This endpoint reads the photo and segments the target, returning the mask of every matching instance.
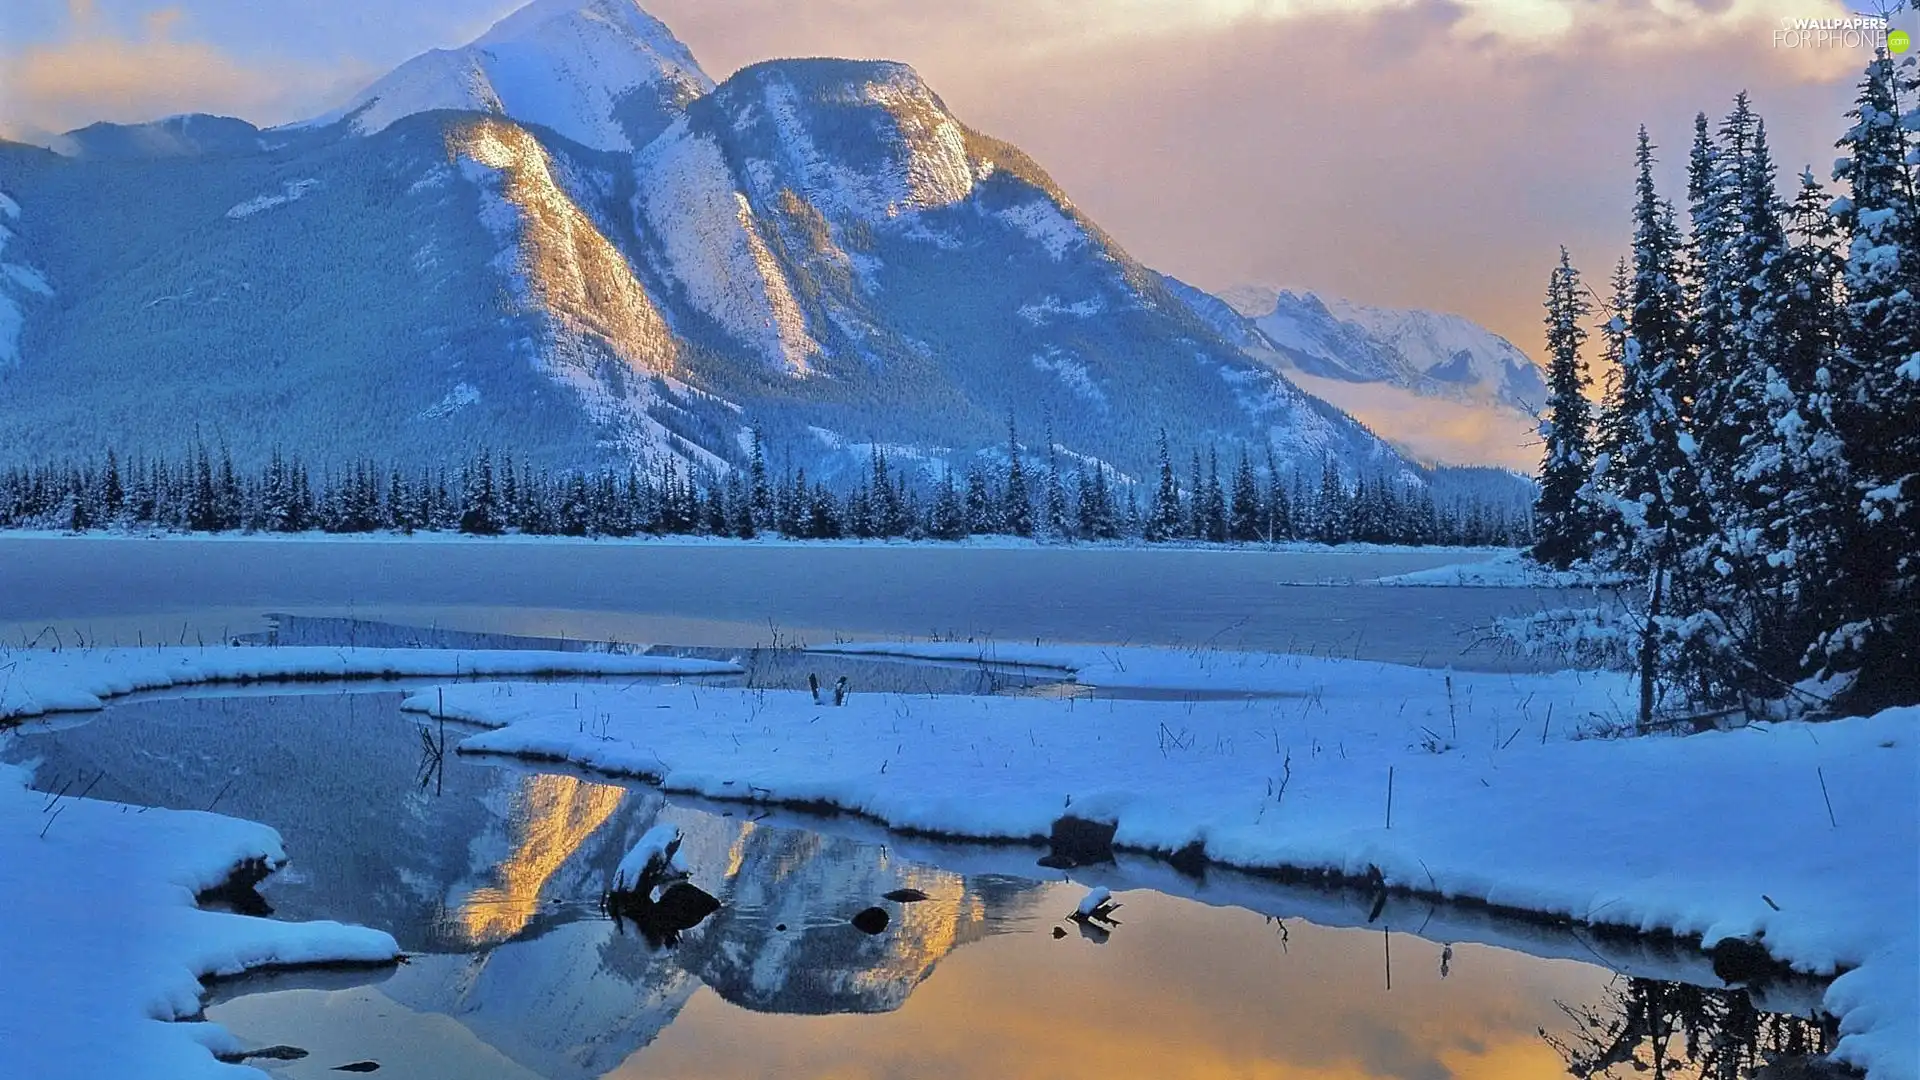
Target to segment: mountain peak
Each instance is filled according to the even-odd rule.
[[[362,135],[377,132],[406,116],[437,109],[492,113],[547,127],[570,140],[598,149],[626,151],[637,149],[673,121],[690,101],[712,90],[714,84],[671,30],[631,0],[534,0],[498,22],[476,41],[459,49],[429,51],[407,62],[355,97],[348,107],[324,119],[348,117]]]
[[[690,69],[698,66],[687,47],[676,38],[667,26],[632,0],[534,0],[499,20],[472,45],[485,47],[539,40],[558,23],[564,26],[596,26],[613,35],[626,37],[676,61]]]

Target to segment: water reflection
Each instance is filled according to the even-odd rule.
[[[1614,974],[1576,959],[1542,960],[1480,942],[1528,940],[1522,931],[1492,933],[1473,917],[1394,901],[1372,913],[1369,897],[1291,891],[1222,872],[1192,882],[1155,863],[1099,868],[1102,878],[1070,884],[1034,865],[1038,850],[926,846],[849,823],[749,818],[741,807],[670,805],[652,789],[447,755],[434,787],[419,784],[420,723],[398,712],[399,694],[128,701],[88,723],[3,736],[5,758],[40,760],[40,782],[100,774],[97,796],[158,805],[219,809],[276,825],[297,861],[263,887],[279,918],[339,918],[392,930],[414,960],[369,982],[253,981],[224,985],[208,1013],[253,1045],[292,1044],[312,1052],[300,1061],[256,1063],[285,1078],[333,1076],[336,1065],[370,1058],[405,1078],[790,1077],[1287,1077],[1515,1080],[1647,1071],[1731,1080],[1774,1052],[1818,1045],[1814,1029],[1765,1014],[1766,1008],[1806,1011],[1815,997],[1789,989],[1764,1000]],[[724,905],[670,947],[605,918],[598,899],[624,851],[662,820],[679,828],[694,883]],[[1112,884],[1125,904],[1124,921],[1099,948],[1072,932],[1055,936],[1090,884]],[[1609,963],[1705,979],[1708,965],[1629,956],[1601,943]],[[889,912],[887,929],[868,936],[849,921],[874,904]],[[1587,956],[1588,944],[1560,943],[1540,952]],[[925,900],[886,900],[905,889]]]
[[[606,824],[629,793],[626,789],[563,775],[546,774],[525,776],[511,793],[512,804],[505,813],[513,834],[509,853],[490,872],[495,882],[474,889],[456,902],[456,919],[471,946],[483,946],[502,942],[522,932],[539,909],[541,897],[554,873],[578,853],[585,840]]]
[[[1830,1025],[1804,1016],[1763,1012],[1746,989],[1711,989],[1692,985],[1636,978],[1617,981],[1597,1003],[1561,1006],[1569,1022],[1565,1035],[1543,1030],[1540,1036],[1561,1055],[1569,1075],[1578,1078],[1648,1076],[1661,1080],[1745,1080],[1769,1064],[1794,1061],[1829,1051],[1836,1034]]]

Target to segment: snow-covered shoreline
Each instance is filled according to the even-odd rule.
[[[212,1055],[241,1049],[226,1029],[198,1018],[204,979],[273,968],[338,964],[379,965],[398,959],[398,944],[385,932],[327,922],[289,923],[197,908],[195,895],[223,884],[236,869],[253,862],[275,867],[287,859],[278,833],[266,826],[208,813],[139,808],[80,798],[53,798],[26,788],[24,770],[0,765],[0,889],[9,899],[0,924],[0,1075],[45,1080],[120,1080],[260,1076],[256,1070],[221,1063]]]
[[[1367,877],[1377,865],[1389,887],[1713,946],[1730,937],[1759,942],[1776,961],[1806,973],[1835,975],[1825,1005],[1842,1019],[1840,1058],[1883,1080],[1914,1080],[1920,993],[1914,981],[1920,885],[1908,856],[1916,847],[1916,709],[1821,724],[1766,725],[1687,738],[1570,738],[1578,711],[1629,700],[1623,677],[1589,672],[1533,677],[1471,675],[1348,661],[1206,652],[995,646],[994,661],[1067,670],[1087,684],[1160,692],[1161,700],[940,699],[855,692],[845,708],[815,705],[806,693],[656,686],[631,689],[468,685],[444,689],[445,715],[496,728],[469,738],[460,749],[570,762],[709,798],[788,803],[850,811],[899,829],[962,838],[1032,840],[1066,814],[1115,824],[1115,846],[1169,854],[1196,844],[1210,862],[1256,871]],[[942,644],[851,646],[847,651],[975,660],[982,645]],[[413,710],[441,708],[439,694],[412,697]]]
[[[55,712],[98,710],[110,698],[138,691],[199,684],[297,680],[380,679],[428,677],[570,675],[695,676],[739,673],[739,666],[725,662],[642,655],[526,650],[443,650],[343,647],[176,646],[147,648],[71,649],[0,649],[0,724]]]
[[[1200,541],[1148,542],[1138,539],[1063,542],[1008,536],[978,536],[957,540],[886,538],[795,539],[772,535],[744,539],[726,536],[675,534],[620,536],[576,536],[512,533],[488,536],[451,532],[404,532],[328,533],[317,531],[286,533],[233,531],[216,533],[117,529],[80,532],[38,529],[0,529],[0,541],[11,539],[88,542],[163,541],[310,543],[362,545],[397,544],[551,544],[558,545],[781,548],[907,548],[1003,550],[1168,551],[1232,554],[1412,554],[1485,556],[1489,559],[1514,553],[1511,548],[1446,545],[1404,545],[1351,542],[1333,545],[1303,540],[1261,544],[1222,544]]]
[[[1530,588],[1537,589],[1598,589],[1616,587],[1622,582],[1589,571],[1575,570],[1553,570],[1528,561],[1522,552],[1504,551],[1487,560],[1449,565],[1377,578],[1367,584],[1379,586],[1409,587]]]
[[[240,1049],[220,1026],[198,1021],[203,979],[289,966],[387,963],[399,956],[394,938],[382,931],[324,922],[295,924],[198,909],[196,895],[221,885],[242,865],[277,867],[288,859],[278,833],[266,826],[208,813],[129,807],[85,798],[85,786],[55,797],[29,790],[25,770],[0,765],[0,888],[10,899],[0,935],[0,1076],[121,1080],[260,1075],[254,1069],[223,1064],[211,1055]],[[47,713],[99,709],[113,696],[144,690],[215,683],[483,675],[694,675],[738,672],[734,664],[667,657],[574,652],[215,646],[132,649],[0,650],[0,722],[16,722]]]
[[[1834,979],[1823,1004],[1842,1020],[1838,1056],[1878,1080],[1915,1080],[1920,1021],[1920,877],[1915,868],[1919,708],[1819,724],[1767,724],[1685,738],[1613,738],[1630,692],[1625,676],[1594,672],[1524,675],[1469,673],[1316,657],[1166,649],[891,642],[838,646],[813,653],[828,684],[837,655],[889,655],[1053,670],[1135,700],[866,693],[856,685],[844,708],[796,692],[675,683],[458,683],[411,694],[405,708],[487,726],[459,749],[560,761],[649,780],[676,794],[844,810],[894,829],[964,839],[1033,841],[1066,815],[1112,824],[1117,849],[1187,855],[1256,873],[1361,880],[1492,909],[1713,945],[1730,938],[1759,943],[1781,965]],[[28,919],[0,923],[7,955],[28,958],[0,981],[0,1036],[19,1031],[38,982],[54,984],[51,1040],[0,1039],[0,1074],[17,1075],[226,1076],[204,1047],[225,1047],[217,1027],[152,1022],[197,1012],[197,977],[277,964],[390,958],[391,940],[375,931],[297,927],[196,910],[192,897],[247,860],[283,858],[273,830],[208,814],[151,812],[34,794],[0,770],[0,881],[27,899]],[[216,680],[545,671],[695,673],[690,661],[599,654],[249,647],[14,651],[0,658],[0,702],[16,716],[53,707],[98,707],[102,698],[137,688]],[[102,980],[126,989],[102,998]]]

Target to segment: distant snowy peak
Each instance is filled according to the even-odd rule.
[[[1385,382],[1431,397],[1495,403],[1524,411],[1538,410],[1545,398],[1544,379],[1537,365],[1512,343],[1462,316],[1428,311],[1377,307],[1253,284],[1222,290],[1218,299],[1247,322],[1234,336],[1242,336],[1250,329],[1257,332],[1290,363],[1307,374],[1353,382]]]
[[[1523,409],[1536,409],[1545,403],[1546,388],[1539,367],[1512,343],[1459,315],[1426,311],[1387,309],[1334,300],[1325,305],[1337,320],[1360,326],[1393,349],[1426,376],[1453,385],[1492,391],[1497,399]]]
[[[357,132],[377,132],[407,116],[438,109],[486,112],[549,128],[569,139],[597,149],[631,151],[645,144],[672,122],[688,102],[712,90],[714,84],[672,32],[631,0],[537,0],[506,17],[472,44],[458,49],[429,51],[405,63],[358,95],[345,109],[324,119],[350,118]]]

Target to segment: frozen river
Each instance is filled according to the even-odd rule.
[[[1311,652],[1411,663],[1500,669],[1512,662],[1472,645],[1491,618],[1569,603],[1563,591],[1495,588],[1394,588],[1355,584],[1386,575],[1493,557],[1488,553],[1410,550],[1386,552],[700,544],[593,542],[0,537],[0,641],[82,637],[105,644],[211,641],[264,628],[268,612],[344,615],[471,630],[698,645],[823,644],[839,638],[966,637]]]

